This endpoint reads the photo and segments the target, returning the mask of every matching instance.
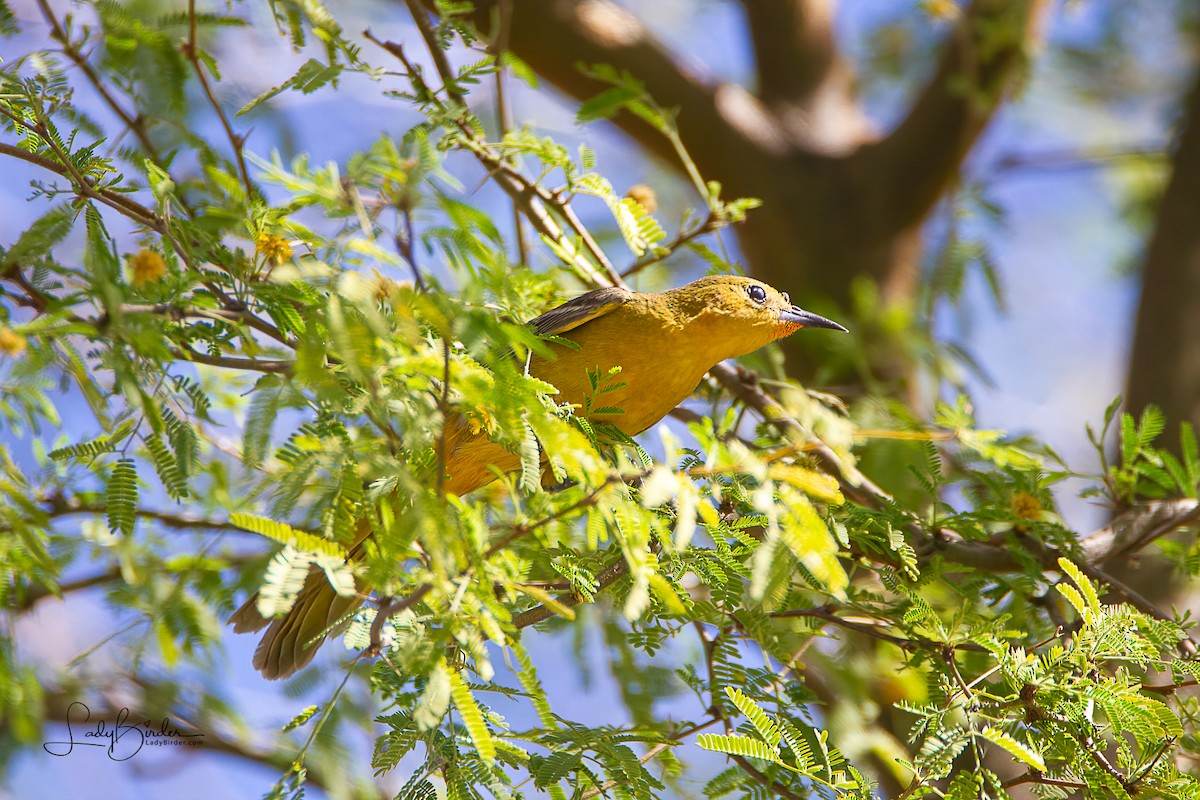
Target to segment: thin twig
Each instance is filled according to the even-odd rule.
[[[180,530],[202,530],[227,531],[247,533],[244,529],[226,520],[213,520],[190,517],[149,509],[137,509],[134,515],[140,518],[156,521],[169,528]],[[104,503],[74,503],[53,495],[45,500],[49,507],[45,514],[45,519],[54,519],[67,516],[80,515],[94,515],[107,514],[108,508]],[[12,526],[0,526],[0,533],[11,532]]]
[[[639,764],[644,765],[666,749],[688,737],[717,723],[719,720],[714,718],[698,724],[672,735],[667,741],[661,742],[653,746],[642,756],[638,760]],[[611,779],[603,784],[588,790],[579,795],[578,800],[589,800],[607,792],[617,786],[621,781],[617,779]]]
[[[1020,785],[1029,783],[1073,789],[1087,789],[1087,783],[1052,778],[1044,776],[1041,772],[1028,771],[1002,783],[1002,788],[1009,789]]]
[[[1182,689],[1198,686],[1200,683],[1194,678],[1188,678],[1180,683],[1162,684],[1143,684],[1141,687],[1142,691],[1166,695],[1172,694]]]
[[[14,265],[4,273],[0,273],[0,280],[6,280],[18,286],[24,292],[25,297],[14,296],[10,295],[19,305],[23,305],[33,309],[37,313],[44,313],[48,307],[50,298],[34,286],[24,276],[19,266]]]
[[[625,287],[625,283],[609,259],[574,212],[569,203],[560,196],[529,180],[490,147],[479,139],[474,129],[464,121],[460,121],[458,142],[478,159],[493,179],[521,209],[539,233],[555,241],[570,244],[559,226],[545,209],[550,208],[577,237],[590,257],[599,268],[599,273],[579,259],[574,259],[572,266],[585,271],[585,279],[590,283],[601,286],[610,285]],[[453,77],[424,11],[414,11],[414,16],[441,76],[448,86],[453,86]],[[430,103],[441,103],[424,82],[398,43],[380,41],[367,31],[364,35],[401,61],[419,93],[427,93]],[[420,7],[417,0],[406,0],[411,9]]]
[[[997,158],[985,171],[997,177],[1009,172],[1025,170],[1054,170],[1089,169],[1111,166],[1113,162],[1136,158],[1163,157],[1169,152],[1169,148],[1161,143],[1141,145],[1127,145],[1108,147],[1075,148],[1024,153],[1008,153]]]
[[[78,193],[85,197],[97,200],[119,212],[136,222],[165,236],[168,234],[165,223],[150,210],[132,200],[123,194],[106,189],[96,187],[93,182],[62,163],[27,151],[15,146],[0,142],[0,155],[8,155],[49,170],[76,183]],[[23,127],[32,127],[28,121],[19,119],[0,108],[0,113],[10,118]],[[56,152],[60,159],[66,159],[63,154]],[[42,131],[33,129],[41,135]]]
[[[605,481],[582,498],[531,524],[516,525],[511,533],[492,544],[482,557],[486,560],[528,534],[566,515],[582,508],[594,505],[603,491],[615,483],[626,482],[630,479],[619,475],[610,475]]]
[[[213,356],[202,353],[188,346],[172,347],[167,348],[175,360],[189,361],[206,364],[212,366],[238,370],[280,374],[289,373],[294,367],[294,363],[286,360],[268,360],[252,359],[224,356]]]
[[[280,330],[244,308],[209,309],[176,304],[165,304],[149,305],[127,304],[119,307],[120,312],[126,314],[148,314],[161,315],[176,320],[187,318],[206,318],[231,322],[242,322],[257,331],[294,350],[299,346],[297,342],[287,337]]]
[[[159,163],[161,159],[145,128],[143,120],[140,115],[135,116],[126,111],[110,92],[86,58],[70,41],[66,31],[49,5],[48,0],[37,0],[39,8],[50,29],[50,36],[62,46],[62,51],[84,75],[107,106],[136,137],[144,150],[154,162]]]
[[[449,339],[451,331],[447,330],[442,332],[443,364],[443,373],[438,402],[439,411],[441,416],[441,427],[437,444],[437,463],[436,492],[438,497],[442,498],[444,494],[445,475],[447,466],[447,440],[448,428],[451,423],[451,412],[449,399],[451,368],[451,357]]]
[[[1172,736],[1165,739],[1153,759],[1134,776],[1130,778],[1124,788],[1131,794],[1134,794],[1138,786],[1153,770],[1176,741],[1176,737]]]
[[[511,25],[513,0],[500,0],[498,7],[498,27],[495,39],[490,49],[495,60],[495,71],[494,78],[496,97],[495,101],[496,121],[499,139],[503,141],[512,127],[511,114],[507,90],[507,72],[504,66],[503,57],[507,49]],[[529,261],[528,247],[525,229],[525,218],[516,202],[512,202],[513,223],[519,264],[527,265]],[[511,166],[513,160],[507,159]]]
[[[654,265],[659,263],[685,245],[698,237],[717,230],[722,226],[717,215],[711,211],[701,223],[686,231],[680,231],[676,238],[665,245],[657,247],[650,253],[635,262],[620,273],[622,278],[627,279]]]
[[[235,133],[225,112],[216,97],[199,56],[197,40],[197,23],[195,0],[188,0],[189,34],[187,42],[181,46],[181,50],[192,65],[209,103],[216,113],[233,150],[246,195],[245,201],[249,203],[255,194],[255,188],[250,178],[244,155],[245,137]]]
[[[832,612],[829,608],[824,606],[807,609],[793,609],[782,611],[772,612],[768,615],[773,618],[787,618],[808,617],[818,619],[826,622],[870,637],[875,639],[893,644],[905,650],[910,650],[936,643],[931,642],[925,643],[889,634],[879,630],[878,626],[860,623],[844,618]]]
[[[445,51],[438,40],[437,33],[430,22],[427,10],[422,6],[418,0],[405,0],[411,15],[426,45],[437,71],[443,82],[444,88],[452,104],[461,108],[466,109],[465,96],[458,87],[456,78],[449,64]]]
[[[416,258],[415,247],[415,235],[412,211],[410,204],[406,203],[398,209],[404,224],[404,232],[403,237],[397,235],[396,240],[403,256],[410,266],[413,275],[415,288],[422,293],[426,290],[426,285]]]
[[[421,602],[432,588],[431,584],[426,583],[419,586],[407,596],[399,599],[385,598],[380,598],[380,604],[370,630],[370,644],[365,654],[379,654],[383,652],[382,645],[382,630],[387,621],[397,614]]]
[[[556,615],[554,610],[543,604],[519,613],[513,617],[512,624],[515,628],[520,629],[542,622]],[[597,592],[611,585],[628,573],[628,563],[622,555],[612,564],[596,575],[596,587]],[[577,594],[568,593],[559,596],[556,600],[559,605],[570,608],[580,604],[582,600]]]

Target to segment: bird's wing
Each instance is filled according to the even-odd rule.
[[[633,296],[633,292],[617,287],[608,287],[587,292],[552,309],[533,319],[530,323],[540,335],[551,335],[564,333],[605,314],[627,303]]]

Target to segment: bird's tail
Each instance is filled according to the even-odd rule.
[[[320,568],[312,567],[293,606],[285,615],[271,619],[263,617],[257,609],[258,593],[251,596],[228,620],[236,633],[255,632],[269,625],[254,654],[253,665],[266,679],[282,679],[290,676],[308,664],[328,636],[343,627],[353,613],[365,600],[362,591],[346,596],[337,594]]]
[[[263,617],[257,609],[258,593],[251,596],[228,620],[236,633],[254,632],[267,628],[254,654],[253,666],[268,679],[286,678],[308,664],[328,635],[340,630],[371,591],[369,586],[356,578],[356,593],[345,597],[337,594],[320,568],[311,567],[292,608],[284,615],[270,619]],[[447,477],[443,487],[444,491],[464,495],[495,480],[497,471],[510,472],[521,468],[520,457],[490,441],[485,433],[473,429],[461,415],[453,414],[447,424],[445,449]],[[347,555],[347,560],[352,563],[362,558],[362,545],[372,532],[370,522],[364,519],[359,522],[355,540]]]

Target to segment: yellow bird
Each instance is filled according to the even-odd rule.
[[[723,360],[743,355],[805,327],[847,330],[837,323],[793,305],[788,296],[757,280],[738,276],[709,276],[663,293],[637,293],[614,287],[590,291],[537,317],[530,323],[539,334],[557,336],[573,342],[575,347],[551,343],[552,357],[533,357],[529,373],[559,389],[558,401],[582,405],[592,389],[587,373],[620,367],[619,379],[626,386],[605,395],[604,405],[622,409],[622,414],[595,414],[590,419],[609,423],[631,437],[654,425],[692,393],[708,369]],[[258,613],[254,595],[230,618],[236,632],[256,631],[269,625],[254,655],[254,666],[268,679],[286,678],[311,661],[327,630],[361,604],[370,587],[360,586],[357,595],[338,596],[319,569],[311,570],[293,608],[283,616],[267,620]],[[462,496],[495,480],[496,471],[511,472],[520,468],[520,457],[493,442],[457,416],[447,422],[444,490]],[[365,531],[352,550],[351,557],[369,533]]]

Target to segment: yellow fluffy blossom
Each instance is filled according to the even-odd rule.
[[[134,286],[140,287],[160,279],[165,275],[167,271],[165,263],[161,255],[151,249],[142,249],[129,258],[130,280]]]
[[[960,14],[960,7],[952,0],[924,0],[923,7],[926,12],[932,17],[936,19],[951,20],[957,19]]]
[[[27,346],[27,341],[25,337],[17,333],[8,327],[0,326],[0,353],[15,358],[20,356],[25,350]]]
[[[397,289],[399,284],[391,278],[383,275],[377,269],[373,269],[374,283],[374,293],[377,301],[382,302],[388,300]]]
[[[1010,510],[1017,518],[1034,521],[1040,520],[1045,509],[1041,501],[1034,495],[1025,491],[1016,491],[1010,501]]]
[[[293,250],[288,240],[283,237],[272,234],[263,233],[258,236],[256,244],[256,251],[267,261],[275,265],[279,265],[292,258]]]
[[[657,208],[657,197],[653,188],[645,184],[636,184],[627,191],[626,196],[640,204],[647,213],[654,213]]]

